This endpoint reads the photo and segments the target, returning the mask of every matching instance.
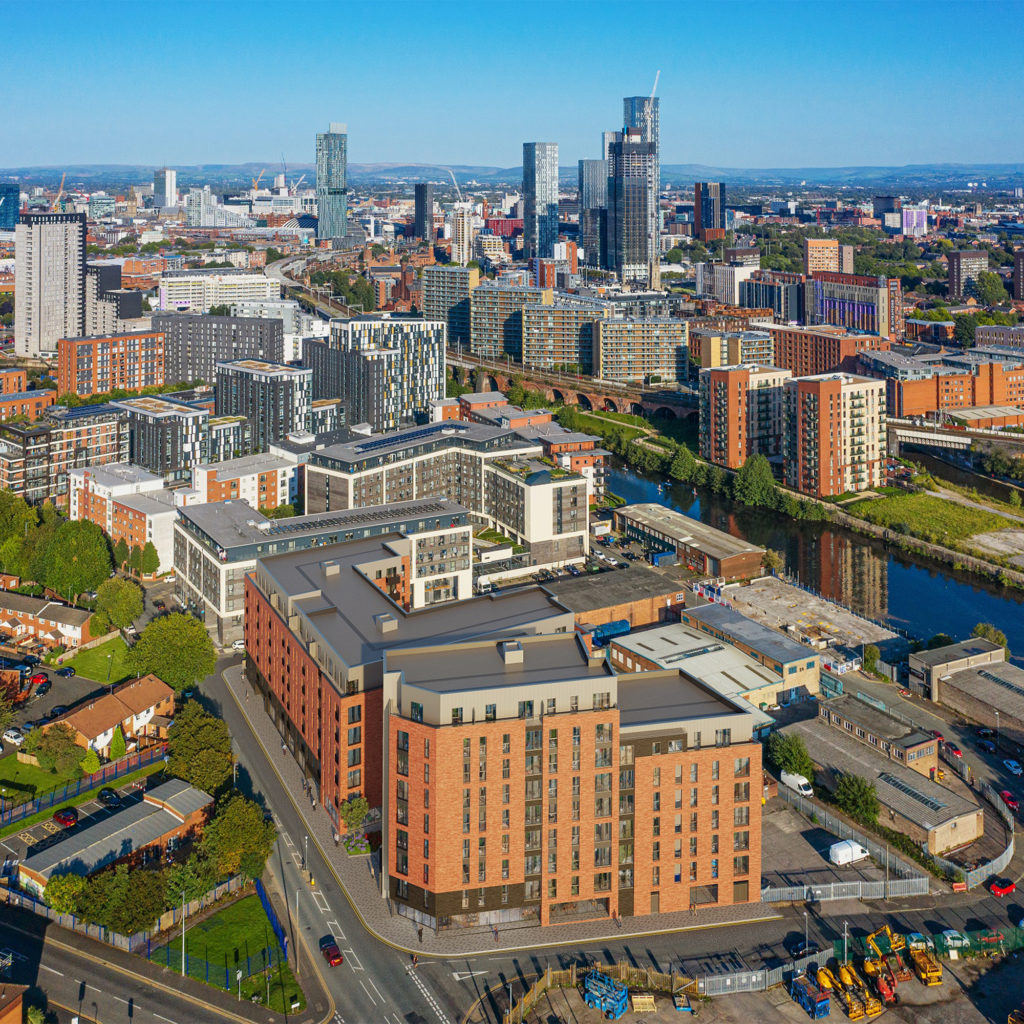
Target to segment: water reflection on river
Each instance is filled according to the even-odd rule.
[[[892,555],[880,543],[828,525],[798,522],[764,510],[751,510],[703,490],[696,495],[688,485],[661,486],[660,479],[638,473],[617,462],[607,470],[607,488],[631,502],[659,502],[721,530],[783,553],[788,571],[806,585],[860,613],[925,639],[941,631],[957,639],[965,638],[978,621],[992,622],[1006,633],[1014,661],[1024,663],[1024,593],[964,580],[939,567]]]

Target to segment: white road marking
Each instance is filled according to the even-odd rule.
[[[485,975],[490,972],[483,970],[475,971],[471,970],[464,972],[453,972],[453,977],[457,983],[478,976]]]
[[[315,890],[312,894],[314,902],[322,913],[330,913],[331,909],[325,897],[321,891]]]
[[[354,971],[363,971],[364,969],[353,949],[345,949],[344,951],[347,961]]]
[[[384,1002],[385,998],[379,991],[372,978],[368,978],[369,984],[373,989],[375,993],[379,996],[382,1002]]]
[[[115,995],[111,994],[110,998],[114,999],[128,1005],[129,1001]]]
[[[157,1017],[163,1020],[168,1022],[168,1024],[176,1024],[178,1023],[154,1011],[151,1011],[154,1017]]]
[[[360,985],[363,989],[368,998],[372,1004],[376,1004],[376,1000],[374,997],[366,987],[362,980],[359,981]]]
[[[295,845],[286,831],[279,834],[287,846],[292,847]]]
[[[40,963],[39,966],[40,968],[48,971],[61,977],[65,977],[63,973],[59,971],[44,964]]]
[[[450,1020],[441,1008],[425,984],[418,975],[416,969],[410,965],[406,965],[406,972],[411,978],[435,1013],[442,1024],[451,1024]]]
[[[346,937],[339,923],[335,920],[328,920],[327,925],[336,941],[339,940],[345,940]]]

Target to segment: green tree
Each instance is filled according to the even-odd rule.
[[[179,899],[183,890],[186,901],[197,900],[214,888],[218,881],[214,864],[209,858],[201,856],[194,850],[186,862],[171,866],[168,876],[168,895],[170,899]]]
[[[84,593],[97,590],[101,583],[108,578],[112,568],[110,551],[107,540],[101,528],[91,521],[65,521],[59,525],[46,549],[44,583],[70,601]]]
[[[69,774],[79,765],[86,753],[85,749],[76,743],[77,732],[65,722],[57,722],[44,731],[38,741],[38,746],[35,752],[41,768],[54,773]]]
[[[141,868],[131,869],[123,863],[110,870],[90,877],[80,902],[80,913],[85,919],[125,935],[152,928],[167,905],[167,871]]]
[[[987,306],[998,305],[1007,301],[1009,297],[999,274],[988,271],[980,272],[974,285],[974,290],[979,302]]]
[[[769,763],[779,771],[802,775],[812,782],[814,775],[814,766],[802,738],[798,735],[775,732],[770,736],[767,750]]]
[[[83,894],[87,886],[87,878],[83,875],[71,873],[50,876],[44,891],[44,901],[56,912],[62,914],[77,914]]]
[[[216,654],[213,644],[202,623],[193,617],[182,613],[172,613],[152,620],[142,632],[128,659],[132,672],[137,675],[155,674],[179,692],[195,684],[213,673],[216,665]]]
[[[111,761],[117,761],[124,757],[126,753],[126,742],[120,723],[115,728],[111,740],[109,750]]]
[[[0,689],[0,733],[6,730],[11,724],[15,715],[15,707],[12,694],[5,689]]]
[[[117,629],[123,629],[143,613],[143,595],[139,586],[132,581],[113,576],[102,583],[97,592],[96,611],[103,614]]]
[[[862,662],[864,671],[870,674],[875,674],[878,670],[878,663],[880,656],[880,650],[875,644],[869,644],[864,647]]]
[[[214,795],[226,785],[232,774],[232,756],[230,736],[225,722],[209,713],[197,701],[190,701],[176,716],[168,735],[168,773]]]
[[[158,552],[152,541],[147,541],[142,552],[140,564],[142,573],[147,575],[151,575],[156,573],[160,565]]]
[[[138,546],[132,546],[128,561],[128,566],[129,570],[137,574],[141,572],[142,556],[142,549]]]
[[[227,316],[231,315],[231,307],[227,304],[215,304],[210,307],[208,311],[208,315],[215,316]]]
[[[762,558],[762,566],[766,569],[773,572],[779,572],[785,569],[785,560],[783,554],[775,549],[767,548]]]
[[[114,559],[116,567],[120,569],[124,567],[128,560],[130,555],[129,549],[124,537],[121,536],[114,547]]]
[[[686,482],[692,478],[696,467],[696,460],[688,448],[681,445],[676,451],[668,470],[669,475],[674,479]]]
[[[990,623],[984,622],[980,622],[975,625],[971,635],[974,637],[983,638],[993,643],[1003,647],[1006,651],[1005,657],[1009,661],[1010,655],[1007,638],[1004,632]]]
[[[201,843],[202,854],[211,858],[219,878],[225,878],[240,872],[251,878],[259,878],[262,874],[276,837],[274,825],[265,820],[262,808],[256,803],[240,795],[231,797],[205,829]]]
[[[264,514],[270,519],[282,519],[294,517],[296,514],[296,510],[293,504],[286,503],[272,508],[263,510]]]
[[[666,261],[671,264],[680,264],[683,259],[683,250],[678,247],[672,247],[666,254]]]
[[[755,454],[746,459],[736,476],[733,490],[735,499],[743,504],[755,507],[773,507],[777,489],[768,460],[762,454]]]
[[[876,791],[875,784],[859,776],[851,774],[844,774],[839,778],[834,795],[837,806],[856,821],[872,825],[877,822],[880,806]]]
[[[948,646],[954,643],[953,639],[948,634],[940,632],[932,636],[927,643],[927,649],[932,650]]]
[[[357,831],[362,827],[369,809],[369,804],[365,797],[354,797],[339,805],[338,810],[339,817],[346,827],[347,832],[352,833]]]
[[[81,762],[80,766],[84,774],[89,775],[93,774],[99,771],[101,766],[99,756],[95,749],[89,748]]]

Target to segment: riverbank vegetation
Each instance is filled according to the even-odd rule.
[[[1002,529],[1012,524],[997,513],[960,505],[943,498],[927,493],[907,493],[879,498],[870,498],[855,502],[845,507],[848,513],[896,532],[915,536],[928,542],[947,545],[952,542],[962,542],[976,534]]]

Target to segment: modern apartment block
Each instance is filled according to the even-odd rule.
[[[416,183],[414,190],[414,236],[432,244],[435,236],[433,218],[434,204],[434,186],[430,183]]]
[[[105,336],[59,339],[57,353],[57,388],[59,395],[72,394],[82,397],[109,393],[115,390],[139,391],[147,387],[159,387],[165,383],[164,334],[158,330]]]
[[[1012,296],[1015,301],[1024,301],[1024,248],[1017,248],[1014,253],[1014,257],[1012,281]]]
[[[739,282],[739,306],[749,309],[771,309],[776,320],[783,323],[801,322],[804,318],[805,278],[803,274],[778,271],[756,270],[751,277]]]
[[[37,420],[56,403],[57,393],[50,389],[37,388],[29,390],[26,370],[14,367],[0,370],[0,423],[16,418],[23,418],[30,422]]]
[[[527,259],[551,257],[558,234],[558,194],[559,182],[558,143],[527,142],[523,144],[524,255]]]
[[[473,249],[474,223],[472,204],[465,202],[456,202],[453,207],[451,215],[451,263],[464,266],[470,261]]]
[[[950,299],[960,300],[975,294],[978,275],[989,270],[989,259],[988,252],[984,250],[960,250],[947,253],[948,267],[948,277],[947,294]]]
[[[208,411],[185,403],[158,396],[145,396],[112,402],[109,406],[127,417],[130,440],[130,462],[170,481],[190,479],[192,466],[208,459]]]
[[[724,236],[726,224],[725,210],[726,194],[726,184],[719,182],[696,182],[694,188],[694,236],[703,241]],[[709,231],[716,233],[708,235]]]
[[[696,292],[698,296],[709,297],[724,305],[731,306],[740,306],[740,289],[743,282],[748,280],[760,271],[750,264],[735,263],[701,262],[696,265]]]
[[[329,340],[307,343],[304,364],[311,370],[314,399],[340,397],[348,424],[369,424],[374,432],[386,432],[417,419],[425,420],[431,403],[445,394],[447,325],[445,321],[383,313],[331,320]]]
[[[805,314],[808,324],[825,324],[845,327],[850,330],[879,335],[898,342],[903,336],[903,299],[900,279],[825,272],[817,272],[805,284]]]
[[[18,356],[36,358],[55,355],[60,337],[78,337],[85,332],[86,215],[82,213],[25,213],[20,215],[15,231],[15,350]]]
[[[284,362],[284,339],[283,324],[280,319],[255,316],[225,316],[202,314],[157,314],[152,318],[153,330],[164,334],[165,380],[172,383],[215,382],[217,363],[245,359],[257,359],[278,362]]]
[[[523,307],[528,304],[552,305],[554,301],[553,289],[499,282],[487,282],[473,289],[470,295],[470,349],[473,354],[484,359],[502,359],[507,355],[517,362],[522,361],[523,347],[523,323],[521,313]]]
[[[771,366],[776,364],[773,335],[765,330],[723,331],[712,328],[695,328],[690,333],[690,350],[703,369],[724,366],[733,366],[741,363]]]
[[[446,421],[321,448],[311,453],[306,468],[305,508],[308,513],[363,507],[441,495],[464,506],[518,544],[525,546],[530,564],[559,565],[585,558],[588,548],[588,521],[592,484],[589,478],[561,467],[538,442],[530,442],[511,429],[472,423]]]
[[[178,207],[177,195],[176,170],[167,168],[162,168],[154,173],[153,196],[153,203],[155,207],[163,209]]]
[[[884,478],[886,398],[885,382],[843,373],[830,373],[789,379],[784,383],[785,423],[783,454],[784,479],[787,486],[817,498],[823,498],[882,486]]]
[[[110,262],[91,262],[86,265],[85,290],[85,320],[83,336],[123,333],[138,329],[148,329],[150,322],[142,316],[142,291],[122,288],[122,269],[119,264]]]
[[[13,183],[0,183],[0,231],[11,232],[16,232],[20,207],[20,185]]]
[[[60,508],[67,508],[69,488],[68,475],[72,468],[129,462],[129,425],[123,413],[110,405],[69,408],[57,407],[49,409],[41,420],[33,424],[6,424],[0,428],[0,486],[21,496],[32,505],[52,501]]]
[[[759,454],[775,459],[781,454],[784,425],[783,385],[792,375],[789,370],[754,363],[701,369],[699,385],[699,432],[702,456],[711,463],[738,470],[751,455]]]
[[[618,275],[620,282],[642,282],[655,289],[659,286],[660,255],[657,204],[659,162],[657,142],[649,141],[642,129],[626,127],[623,132],[616,132],[609,147],[608,160],[609,171],[607,205],[607,264]]]
[[[609,171],[607,159],[593,160],[579,160],[578,165],[580,220],[579,242],[583,252],[583,262],[589,267],[598,268],[607,266],[607,204]]]
[[[611,307],[599,300],[573,296],[561,296],[550,304],[523,304],[522,309],[522,364],[532,368],[579,367],[579,372],[590,375],[593,371],[594,332],[599,321],[612,313]]]
[[[206,503],[237,499],[244,501],[255,509],[272,509],[282,505],[295,503],[300,495],[301,468],[297,459],[269,453],[262,453],[229,460],[193,466],[192,472],[192,487],[196,493],[196,503]]]
[[[280,284],[264,275],[241,270],[214,269],[165,271],[160,280],[158,305],[160,310],[181,312],[202,313],[217,305],[232,305],[239,302],[268,300],[275,301],[280,299]],[[65,331],[64,334],[81,333]]]
[[[857,368],[858,354],[867,351],[888,351],[891,346],[890,338],[878,335],[854,333],[844,328],[824,325],[798,327],[767,322],[754,322],[754,326],[768,332],[773,339],[774,353],[773,364],[791,370],[794,376],[808,376],[838,371],[855,372]]]
[[[1005,326],[991,325],[979,325],[975,332],[975,346],[979,348],[992,347],[1003,347],[1024,350],[1024,325]],[[1019,254],[1024,254],[1022,249]]]
[[[618,383],[640,382],[654,384],[675,383],[686,379],[689,359],[688,323],[682,319],[659,317],[640,318],[611,317],[594,322],[592,372],[600,380]]]
[[[272,521],[241,499],[182,507],[174,529],[174,564],[177,575],[176,593],[182,606],[201,617],[209,632],[224,645],[242,637],[243,619],[248,610],[245,598],[246,576],[254,571],[258,559],[281,553],[328,548],[341,542],[379,538],[370,548],[376,557],[361,560],[361,571],[390,607],[424,607],[437,598],[459,600],[471,594],[471,528],[467,510],[453,502],[431,497],[422,501]],[[423,541],[403,542],[419,534],[429,534]],[[388,550],[383,550],[380,539],[386,539]],[[384,632],[388,624],[382,621],[379,628]]]
[[[381,895],[414,924],[440,929],[524,921],[546,925],[728,905],[757,899],[760,874],[760,745],[752,742],[752,709],[674,670],[614,675],[603,658],[591,656],[573,633],[573,616],[537,587],[410,610],[389,599],[361,567],[383,546],[378,540],[263,558],[246,582],[247,673],[329,813],[351,796],[364,795],[382,817]]]
[[[805,238],[803,245],[804,274],[808,276],[820,272],[847,274],[854,274],[853,258],[854,254],[854,247],[850,245],[842,245],[834,239]]]
[[[454,347],[467,348],[470,344],[471,328],[470,295],[480,282],[480,273],[477,268],[455,267],[444,265],[428,265],[422,269],[423,297],[423,315],[428,320],[442,320],[448,324],[448,343]]]
[[[258,452],[265,451],[270,445],[297,431],[308,432],[311,419],[312,373],[310,369],[251,359],[218,363],[216,367],[216,415],[221,416],[243,416],[251,423],[253,449]]]
[[[316,134],[316,163],[317,235],[318,239],[343,238],[347,233],[347,128],[345,124],[331,122],[327,132]]]

